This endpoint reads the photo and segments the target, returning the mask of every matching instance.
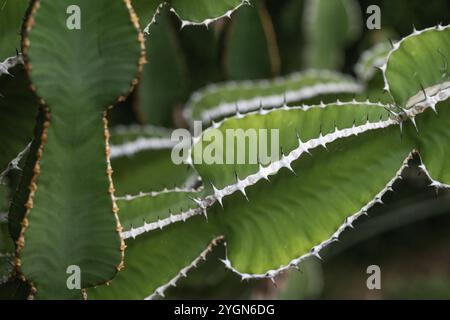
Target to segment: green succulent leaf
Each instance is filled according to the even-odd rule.
[[[415,123],[416,130],[411,131],[409,136],[414,140],[423,162],[421,167],[429,177],[433,186],[447,188],[450,184],[450,170],[447,158],[449,152],[447,143],[449,136],[448,127],[450,119],[449,113],[450,77],[447,60],[450,55],[448,47],[450,43],[450,28],[439,26],[434,27],[414,32],[394,45],[387,62],[382,68],[384,72],[385,86],[401,109],[400,114],[409,118]],[[424,114],[416,117],[410,112],[415,109],[427,109]]]
[[[204,181],[210,181],[213,188],[212,198],[223,205],[225,213],[216,205],[209,211],[209,216],[217,216],[227,244],[228,254],[226,265],[244,278],[255,278],[272,277],[281,271],[298,264],[305,258],[318,252],[321,248],[330,243],[347,227],[370,207],[377,203],[398,177],[410,156],[413,147],[411,143],[400,138],[397,123],[381,105],[343,103],[323,107],[281,109],[262,114],[256,113],[226,120],[213,130],[224,132],[228,129],[278,129],[283,153],[281,159],[264,166],[256,165],[218,165],[194,164]],[[219,150],[220,155],[225,155],[229,150],[222,146]],[[199,143],[194,146],[193,155],[199,147]],[[247,146],[257,143],[249,141]],[[327,149],[320,147],[325,144]]]
[[[197,205],[191,199],[198,196],[199,192],[195,190],[181,189],[166,190],[158,192],[144,193],[134,196],[120,197],[116,199],[119,207],[121,211],[125,212],[125,217],[120,220],[125,231],[121,234],[126,239],[131,237],[134,238],[138,235],[152,230],[161,229],[165,226],[180,221],[185,221],[191,217],[196,211]]]
[[[112,166],[114,170],[114,178],[116,194],[120,196],[138,194],[142,192],[158,191],[165,188],[186,187],[190,187],[195,184],[197,180],[196,175],[192,168],[186,165],[175,165],[171,159],[172,149],[176,143],[171,140],[171,130],[150,126],[129,126],[112,129],[111,136],[111,156]]]
[[[102,286],[88,290],[88,299],[153,299],[164,295],[165,290],[170,286],[175,286],[178,279],[186,276],[189,271],[206,258],[207,254],[220,239],[220,235],[213,220],[206,223],[203,217],[195,217],[184,223],[173,224],[162,230],[147,233],[135,239],[126,240],[127,249],[125,261],[126,267],[114,280],[109,286]],[[121,218],[126,219],[127,212],[122,212]]]
[[[394,49],[390,52],[387,64],[383,66],[385,82],[385,89],[389,91],[397,104],[403,107],[409,108],[416,104],[427,100],[427,96],[431,96],[441,101],[447,99],[448,93],[441,98],[438,92],[448,89],[450,85],[449,79],[450,75],[448,67],[448,57],[450,57],[450,28],[439,26],[415,32],[400,41],[394,45]]]
[[[244,113],[262,108],[281,106],[286,103],[296,102],[328,94],[351,93],[356,93],[362,91],[362,86],[350,77],[335,72],[310,70],[305,72],[291,74],[291,75],[270,80],[248,81],[231,82],[211,85],[193,94],[190,99],[186,107],[185,114],[188,119],[197,120],[201,120],[206,123],[215,120],[221,119],[226,116],[234,114],[237,111]]]
[[[104,113],[107,107],[114,104],[120,96],[126,96],[137,73],[141,55],[141,38],[131,12],[129,1],[106,1],[70,0],[56,1],[42,0],[33,2],[26,25],[26,35],[23,42],[27,68],[36,91],[46,105],[38,150],[29,187],[31,191],[28,198],[21,231],[17,241],[21,272],[33,285],[36,298],[82,298],[82,293],[78,288],[71,290],[67,287],[68,276],[67,271],[70,266],[78,266],[81,272],[81,289],[109,281],[122,266],[123,247],[116,212],[108,155],[108,131]],[[69,28],[66,23],[68,18],[67,7],[77,5],[82,11],[80,30]]]

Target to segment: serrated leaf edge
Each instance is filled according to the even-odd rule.
[[[389,92],[392,98],[392,95],[386,73],[387,71],[387,66],[391,57],[392,54],[398,50],[401,46],[403,42],[412,37],[415,37],[422,34],[426,32],[435,31],[439,31],[437,32],[443,31],[449,28],[450,28],[450,25],[444,26],[441,25],[441,24],[437,24],[439,25],[419,30],[417,30],[414,28],[413,32],[407,36],[403,38],[397,42],[392,44],[393,47],[389,53],[387,57],[386,63],[380,68],[383,74],[384,84],[384,90],[388,92]]]
[[[157,288],[152,294],[148,296],[145,300],[153,300],[158,297],[165,297],[164,293],[170,286],[175,287],[177,282],[183,277],[186,277],[188,272],[193,269],[197,268],[197,266],[201,261],[205,261],[207,254],[211,252],[215,246],[217,246],[223,239],[223,235],[218,237],[214,238],[204,251],[202,251],[198,257],[190,264],[184,268],[180,270],[178,274],[167,283]]]
[[[209,122],[219,117],[232,114],[237,111],[246,113],[260,108],[281,106],[285,104],[315,97],[322,94],[339,93],[359,93],[363,91],[364,86],[358,83],[350,76],[327,70],[318,70],[313,69],[301,72],[297,72],[283,77],[278,77],[272,80],[259,80],[253,81],[249,80],[243,81],[233,81],[209,85],[208,86],[193,93],[188,101],[184,110],[184,115],[187,120],[198,120],[193,118],[193,107],[197,103],[206,95],[213,94],[222,90],[247,89],[252,89],[257,88],[263,90],[269,88],[274,84],[279,85],[285,82],[293,81],[294,82],[310,77],[321,77],[326,78],[331,82],[323,83],[318,83],[313,85],[300,87],[296,90],[288,90],[280,94],[258,96],[250,99],[237,100],[232,102],[224,102],[212,107],[201,113],[200,118],[203,122]],[[335,80],[335,82],[330,81]]]
[[[382,197],[387,193],[392,190],[393,185],[397,180],[401,179],[401,175],[404,169],[408,167],[408,163],[416,152],[414,149],[406,158],[400,168],[395,175],[377,195],[358,212],[346,218],[344,222],[330,238],[313,247],[310,252],[292,260],[285,266],[281,266],[277,269],[269,270],[265,273],[259,274],[241,273],[233,266],[227,255],[222,261],[227,268],[240,276],[243,280],[273,278],[277,276],[281,273],[288,270],[297,268],[302,261],[308,258],[315,257],[321,260],[320,252],[329,245],[339,240],[339,236],[348,228],[353,228],[353,224],[360,216],[367,215],[367,211],[378,203],[382,203]]]

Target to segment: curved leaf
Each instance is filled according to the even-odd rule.
[[[204,122],[223,118],[225,116],[234,114],[237,110],[241,112],[245,112],[256,110],[261,107],[272,107],[281,106],[285,103],[296,102],[331,93],[356,93],[362,91],[362,86],[350,77],[337,73],[325,71],[318,71],[312,70],[300,73],[295,73],[289,76],[277,78],[273,80],[269,80],[232,82],[216,85],[211,85],[193,94],[186,107],[185,114],[188,119],[201,120]]]
[[[195,217],[184,223],[171,225],[162,231],[155,231],[141,236],[135,239],[126,240],[127,249],[125,262],[126,268],[118,274],[114,281],[108,286],[102,286],[88,290],[88,299],[153,299],[159,296],[164,296],[164,291],[170,286],[175,286],[178,279],[184,276],[201,261],[217,242],[220,238],[220,233],[217,232],[215,222],[206,223],[203,217]]]
[[[390,52],[387,63],[383,67],[385,83],[385,89],[389,91],[393,97],[395,102],[402,107],[409,108],[418,103],[424,102],[428,96],[434,96],[441,101],[449,97],[440,98],[437,93],[450,87],[450,83],[449,79],[450,75],[448,60],[450,56],[450,27],[437,26],[435,27],[415,32],[394,45],[394,49]]]
[[[252,114],[226,120],[215,128],[225,133],[225,129],[235,128],[278,129],[280,133],[280,144],[285,152],[281,159],[266,166],[252,165],[230,165],[226,166],[199,164],[195,165],[204,181],[210,181],[214,186],[214,198],[223,205],[225,213],[216,204],[208,215],[218,217],[228,248],[227,266],[245,278],[273,277],[279,272],[300,263],[304,258],[317,253],[370,207],[377,203],[398,177],[409,158],[413,146],[409,140],[401,140],[396,121],[389,118],[389,113],[380,105],[344,104],[331,105],[320,108],[275,110],[266,114]],[[227,154],[226,147],[222,147],[219,154]],[[318,147],[326,144],[327,150]],[[282,168],[292,169],[293,173]],[[249,142],[245,148],[253,143]],[[238,179],[234,176],[236,171]]]
[[[188,166],[175,165],[172,160],[171,155],[173,146],[177,144],[170,139],[171,131],[168,129],[149,126],[132,126],[113,129],[111,136],[111,154],[112,166],[114,170],[114,178],[116,193],[121,196],[145,192],[162,190],[164,188],[189,187],[191,183],[191,177],[195,176],[194,171]]]
[[[216,131],[225,138],[219,142],[217,156],[218,163],[208,164],[203,157],[208,154],[205,150],[209,145],[213,145],[214,142],[204,140],[195,144],[192,150],[192,161],[196,169],[209,188],[208,182],[212,183],[215,187],[220,188],[236,183],[236,177],[243,178],[260,171],[260,163],[266,167],[269,163],[263,163],[262,156],[267,151],[266,155],[271,156],[271,142],[278,142],[278,147],[275,151],[275,160],[279,161],[282,157],[281,150],[285,156],[299,147],[298,136],[304,143],[338,129],[340,130],[363,125],[368,121],[375,123],[381,121],[389,120],[389,113],[385,110],[383,105],[376,103],[343,102],[333,104],[312,106],[283,108],[259,111],[227,119],[213,127],[203,132],[203,137],[207,136]],[[260,130],[267,130],[267,150],[261,148],[260,142],[265,142],[257,134],[256,141],[250,140],[251,136],[247,136],[243,147],[245,151],[245,164],[237,164],[238,157],[237,150],[232,152],[226,148],[230,147],[238,147],[238,133],[242,137],[249,129],[260,133]],[[234,136],[227,137],[226,131],[230,129],[234,130],[239,129]],[[274,130],[278,131],[279,140],[270,136]],[[250,160],[255,158],[254,152],[261,156],[250,164]],[[249,147],[254,145],[258,146],[251,153]],[[234,156],[229,159],[230,153]]]
[[[385,86],[399,105],[407,109],[401,109],[400,114],[410,118],[415,124],[415,129],[407,135],[414,140],[423,162],[421,167],[430,178],[433,186],[449,188],[450,182],[450,168],[447,160],[449,152],[448,148],[450,112],[449,108],[450,84],[450,72],[448,68],[448,57],[450,57],[450,30],[449,26],[444,27],[440,26],[414,32],[394,45],[394,49],[390,53],[387,63],[383,66]],[[411,117],[409,112],[413,109],[428,109],[419,117]]]
[[[179,189],[167,190],[167,189],[160,192],[144,193],[134,196],[130,196],[115,198],[119,207],[126,214],[126,220],[122,219],[122,224],[125,231],[121,235],[126,239],[131,237],[134,238],[140,234],[147,232],[151,230],[160,229],[167,225],[172,224],[178,221],[184,221],[190,218],[189,211],[197,207],[192,198],[198,196],[198,192],[194,190]]]

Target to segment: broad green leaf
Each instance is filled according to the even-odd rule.
[[[226,42],[225,69],[228,80],[235,80],[258,79],[269,78],[278,74],[280,70],[280,60],[276,38],[271,19],[267,11],[265,4],[261,1],[257,0],[254,5],[242,8],[234,16],[229,29]]]
[[[428,96],[437,96],[438,91],[449,88],[450,83],[449,79],[450,75],[448,64],[448,59],[450,56],[450,28],[438,26],[420,31],[416,31],[410,35],[394,45],[394,48],[389,55],[388,62],[384,67],[385,87],[392,95],[396,103],[403,107],[410,107],[425,100],[424,90]]]
[[[137,109],[142,122],[158,125],[172,126],[174,121],[174,113],[175,109],[185,98],[187,90],[187,75],[184,57],[180,54],[180,50],[174,30],[170,20],[169,10],[166,5],[160,12],[155,23],[149,28],[146,46],[146,58],[148,62],[144,67],[137,95]]]
[[[303,19],[306,41],[305,58],[307,66],[312,68],[327,69],[335,69],[340,67],[343,62],[345,48],[349,42],[354,40],[360,34],[361,18],[361,14],[358,2],[353,0],[307,0],[305,3],[304,15]]]
[[[195,183],[195,179],[191,182],[191,177],[195,176],[195,172],[188,165],[175,165],[172,159],[172,149],[175,144],[170,138],[171,130],[149,126],[132,126],[112,129],[111,136],[111,152],[112,166],[114,170],[113,178],[117,195],[121,196],[137,194],[141,192],[160,191],[165,188],[188,187],[191,183]]]
[[[436,108],[437,114],[429,109],[422,115],[418,116],[416,121],[418,130],[418,135],[414,128],[409,132],[409,136],[414,139],[422,161],[422,167],[432,180],[431,184],[436,187],[450,188],[450,162],[447,157],[450,153],[450,147],[448,142],[450,138],[450,99],[438,104]]]
[[[125,261],[125,267],[108,286],[102,286],[88,290],[88,299],[134,299],[155,298],[163,295],[167,287],[174,285],[179,278],[186,276],[187,272],[200,262],[212,248],[211,242],[220,236],[213,219],[206,223],[203,217],[195,217],[184,223],[174,224],[164,229],[145,234],[135,239],[126,240],[127,247]],[[121,218],[127,221],[126,212],[121,212]]]
[[[204,201],[210,201],[211,197],[217,199],[208,205],[209,223],[214,222],[227,243],[227,266],[237,272],[244,278],[274,276],[281,270],[298,263],[310,254],[311,249],[326,245],[361,214],[380,200],[398,176],[412,150],[410,140],[401,140],[396,120],[390,119],[389,114],[381,105],[366,103],[343,103],[334,105],[301,109],[297,108],[273,110],[264,114],[255,113],[229,119],[219,125],[216,130],[223,131],[232,128],[280,129],[280,143],[287,158],[280,160],[280,170],[274,169],[275,161],[268,167],[260,168],[256,165],[195,165],[205,182],[210,181],[219,189],[213,189],[214,195]],[[162,228],[166,230],[186,225],[180,221]],[[155,234],[154,230],[137,236],[136,241]],[[299,149],[297,134],[304,143]],[[243,188],[249,201],[239,193]],[[222,147],[217,150],[224,155],[227,150]],[[235,181],[234,170],[238,173],[239,181]],[[326,143],[328,150],[320,147],[321,143]],[[265,173],[269,175],[270,182],[264,180]],[[295,171],[297,175],[285,169],[290,167]],[[224,209],[219,208],[218,201],[223,203]],[[290,164],[286,164],[287,159],[292,159]],[[333,139],[342,134],[341,139]],[[305,148],[313,154],[308,155]],[[245,146],[246,150],[252,142]],[[314,138],[317,142],[312,144]]]
[[[203,136],[219,134],[223,135],[223,141],[203,141],[195,144],[192,153],[192,159],[195,168],[205,182],[207,188],[211,186],[207,182],[213,183],[215,187],[222,188],[236,182],[236,173],[241,179],[257,172],[260,168],[254,153],[259,155],[259,162],[263,162],[263,156],[271,156],[272,143],[277,143],[278,147],[273,150],[276,154],[274,159],[281,159],[281,149],[285,155],[298,147],[298,135],[303,142],[314,138],[318,138],[321,133],[324,135],[335,130],[335,128],[342,129],[365,124],[367,120],[374,122],[389,119],[389,114],[381,105],[374,103],[350,103],[331,104],[321,106],[284,108],[250,113],[243,116],[230,118],[221,123],[217,129],[213,128],[204,131]],[[219,164],[208,164],[203,157],[209,155],[208,146],[218,145],[217,151],[214,155]],[[267,150],[262,149],[260,143],[264,142],[259,135],[262,131],[267,129]],[[237,164],[239,148],[244,148],[245,154],[245,164]],[[232,131],[236,134],[227,138],[226,131],[240,129],[240,131]],[[224,147],[228,145],[235,148],[234,153]],[[271,135],[278,131],[279,141]],[[239,138],[244,138],[244,145],[239,145]],[[250,152],[249,146],[256,146],[254,152]],[[257,131],[255,137],[251,136],[252,131]]]
[[[81,298],[81,290],[69,290],[66,284],[68,276],[66,272],[69,266],[78,266],[82,273],[81,288],[90,287],[110,280],[120,268],[122,257],[122,249],[115,207],[112,198],[114,190],[110,184],[110,169],[107,160],[107,139],[106,124],[102,119],[104,111],[120,97],[127,95],[137,71],[141,56],[140,36],[127,7],[129,2],[100,0],[55,1],[41,0],[35,4],[28,19],[25,52],[31,80],[38,94],[45,102],[48,107],[33,177],[30,186],[31,192],[28,201],[21,234],[18,240],[20,254],[21,272],[37,291],[35,297],[39,299],[58,298]],[[81,30],[67,28],[67,7],[77,5],[81,10]]]
[[[347,218],[357,213],[375,198],[396,175],[412,148],[402,143],[397,127],[376,132],[371,132],[333,143],[328,146],[328,151],[319,149],[312,152],[312,157],[305,156],[291,166],[298,176],[285,169],[280,172],[268,182],[261,182],[254,186],[247,188],[246,192],[249,202],[239,193],[224,199],[225,214],[221,215],[231,266],[243,275],[247,274],[264,276],[270,270],[276,270],[293,262],[299,262],[298,258],[309,254],[313,248],[330,239],[345,222]]]
[[[450,169],[448,159],[449,152],[448,148],[450,112],[448,99],[450,87],[448,64],[450,37],[450,27],[438,26],[420,31],[416,31],[396,44],[390,54],[387,64],[383,67],[386,87],[398,104],[402,107],[416,109],[424,107],[429,109],[416,118],[418,136],[414,129],[409,135],[414,140],[423,162],[423,168],[432,180],[432,185],[439,187],[450,187]],[[437,115],[432,110],[436,111]]]
[[[261,107],[274,107],[283,105],[284,103],[297,102],[319,96],[328,94],[351,93],[361,92],[362,88],[353,78],[341,74],[332,72],[311,70],[304,72],[291,74],[291,75],[270,80],[231,82],[220,84],[211,85],[193,94],[187,106],[185,111],[187,118],[209,122],[237,112],[235,111],[245,112],[256,110]]]

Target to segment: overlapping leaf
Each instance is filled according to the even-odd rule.
[[[350,77],[337,73],[325,71],[319,71],[311,70],[272,80],[230,82],[218,85],[211,85],[193,94],[186,108],[186,116],[191,119],[206,122],[220,119],[228,115],[232,115],[237,111],[245,113],[263,107],[273,107],[280,106],[289,102],[297,102],[323,95],[345,93],[356,93],[362,91],[362,86]]]
[[[196,173],[188,166],[175,165],[171,158],[172,154],[172,149],[177,142],[171,141],[171,130],[148,126],[134,126],[132,127],[124,127],[112,130],[111,135],[111,154],[112,166],[114,170],[114,177],[116,194],[120,196],[139,194],[141,192],[160,191],[165,188],[186,187],[190,187],[196,183]]]

